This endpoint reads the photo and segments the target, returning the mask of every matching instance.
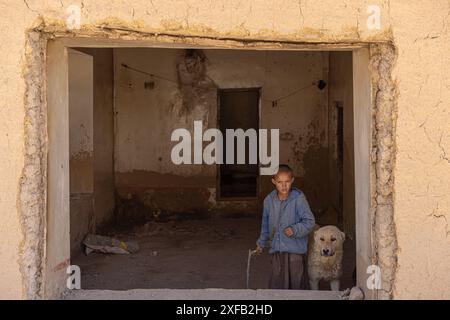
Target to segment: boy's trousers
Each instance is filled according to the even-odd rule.
[[[307,289],[305,261],[305,254],[299,254],[283,252],[275,252],[270,254],[270,258],[272,267],[272,273],[270,278],[269,289],[295,289],[302,290]]]

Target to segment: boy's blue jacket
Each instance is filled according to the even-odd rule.
[[[278,252],[286,252],[303,254],[307,252],[308,240],[308,234],[312,231],[315,224],[315,220],[305,196],[302,191],[296,188],[292,188],[287,199],[282,201],[278,197],[277,190],[272,191],[264,200],[263,207],[263,215],[261,229],[261,234],[256,243],[261,247],[266,247],[271,240],[269,253]],[[291,227],[295,233],[290,237],[284,235],[284,228]]]

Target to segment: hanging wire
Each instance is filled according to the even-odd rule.
[[[178,85],[178,82],[174,80],[160,76],[150,73],[144,71],[131,67],[124,63],[120,64],[125,68],[143,74],[156,78],[170,82],[174,83]]]
[[[121,63],[122,67],[133,71],[139,73],[153,77],[159,79],[173,83],[177,85],[186,86],[191,87],[204,89],[205,88],[204,84],[203,86],[198,86],[190,84],[181,84],[177,81],[164,77],[150,73],[146,72],[130,66],[124,63]],[[205,75],[212,83],[213,84],[217,87],[217,86],[213,80],[209,76]]]
[[[316,86],[321,90],[325,89],[326,83],[323,79],[313,83],[295,90],[283,96],[277,97],[279,98],[268,100],[270,99],[261,99],[264,101],[272,103],[272,107],[276,107],[278,106],[278,102],[294,95],[301,91],[305,90],[312,87]],[[121,66],[127,69],[159,79],[170,82],[175,83],[176,85],[180,85],[177,81],[157,75],[140,70],[136,68],[134,68],[122,62]],[[185,86],[204,88],[204,86],[184,85]],[[211,81],[215,84],[215,83],[211,78],[207,76]]]
[[[312,84],[302,87],[285,95],[278,98],[269,100],[270,99],[263,99],[263,101],[270,102],[272,103],[272,107],[276,107],[278,106],[278,102],[294,95],[301,91],[305,90],[309,88],[313,87],[317,85],[316,83],[312,83]]]

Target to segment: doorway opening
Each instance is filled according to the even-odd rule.
[[[258,194],[258,187],[259,167],[257,162],[252,164],[250,160],[250,143],[258,145],[258,134],[252,138],[257,141],[249,141],[252,137],[248,137],[248,141],[245,145],[245,156],[244,163],[239,163],[238,156],[237,143],[233,143],[234,150],[228,150],[226,139],[224,145],[224,159],[229,159],[228,153],[232,152],[232,164],[225,163],[220,165],[218,183],[219,199],[248,198],[257,198]],[[228,129],[236,130],[241,129],[245,131],[249,129],[254,129],[257,134],[259,127],[259,118],[260,88],[253,89],[220,89],[218,92],[218,126],[223,134]]]
[[[69,201],[63,203],[62,215],[50,227],[59,241],[69,243],[67,225],[85,225],[85,234],[94,232],[127,240],[138,240],[141,250],[135,255],[84,255],[82,243],[72,243],[73,251],[56,249],[57,242],[49,242],[49,261],[59,261],[65,257],[82,268],[82,288],[89,289],[175,288],[243,288],[245,284],[245,267],[248,250],[254,247],[261,223],[260,202],[272,188],[269,177],[254,177],[251,183],[236,174],[238,180],[249,189],[256,185],[256,197],[249,196],[222,202],[221,168],[206,165],[178,167],[170,162],[170,133],[177,128],[191,128],[193,121],[201,119],[206,129],[212,127],[222,118],[222,104],[226,99],[220,98],[222,89],[259,88],[252,101],[258,101],[257,128],[280,128],[280,163],[286,163],[293,167],[297,177],[296,186],[304,191],[319,224],[341,224],[346,233],[352,234],[342,284],[343,288],[353,286],[352,274],[358,261],[356,244],[367,242],[367,230],[360,231],[355,223],[357,195],[344,183],[358,181],[356,164],[360,159],[345,156],[353,154],[354,131],[367,123],[352,123],[359,115],[354,103],[353,51],[300,51],[150,48],[83,48],[71,46],[75,50],[91,56],[93,60],[92,153],[93,180],[92,201],[93,212],[88,224],[78,223],[73,216],[76,196],[75,192],[54,188],[50,181],[49,202],[58,194],[65,194]],[[71,120],[67,122],[49,126],[50,144],[62,142],[55,137],[64,130],[69,142],[70,135],[82,136],[82,129],[70,130]],[[343,101],[342,122],[342,141],[332,135],[340,131],[329,130],[335,105],[330,101]],[[268,259],[261,258],[253,271],[262,277],[253,278],[252,288],[267,288]],[[68,146],[65,150],[63,144],[54,154],[48,171],[53,172],[58,161],[67,162],[73,156]],[[59,75],[71,72],[63,66],[71,57],[57,60],[49,59],[49,69]],[[82,176],[82,169],[62,173],[62,184]],[[334,208],[336,199],[343,202],[343,214],[341,219]],[[276,104],[270,102],[305,87],[309,87]],[[60,44],[48,49],[63,52],[68,48]],[[328,84],[325,90],[318,89],[316,85],[320,79]],[[343,181],[337,178],[340,158],[342,162]],[[49,89],[57,78],[49,71]],[[64,114],[55,113],[51,120],[64,119]],[[53,112],[54,101],[49,97],[49,112]],[[364,258],[371,255],[365,244]],[[67,113],[72,108],[67,98]],[[343,156],[339,157],[336,150],[343,150]],[[56,285],[61,282],[50,274]],[[339,195],[339,186],[343,191],[342,201]],[[201,51],[193,56],[190,50]],[[121,280],[122,270],[128,270]],[[66,228],[55,228],[62,223]]]

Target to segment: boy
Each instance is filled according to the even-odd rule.
[[[296,188],[292,188],[292,184],[294,180],[293,171],[288,165],[280,165],[277,172],[272,178],[272,182],[276,188],[264,200],[263,207],[264,205],[261,230],[261,234],[257,242],[256,251],[259,255],[270,240],[271,242],[269,253],[271,259],[272,271],[269,286],[270,289],[305,289],[304,263],[307,250],[308,236],[315,224],[315,219],[313,215],[303,192]]]

